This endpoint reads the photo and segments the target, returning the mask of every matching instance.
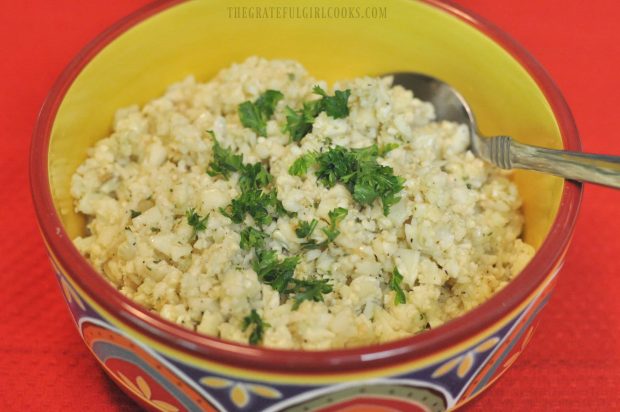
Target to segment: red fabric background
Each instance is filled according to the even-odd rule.
[[[33,0],[3,3],[0,15],[0,79],[1,84],[0,111],[0,223],[3,230],[0,239],[0,303],[0,409],[12,411],[66,410],[127,411],[137,408],[104,375],[78,337],[52,275],[36,225],[28,188],[27,155],[32,128],[42,101],[61,70],[86,42],[116,20],[144,4],[144,0],[124,0],[55,1]],[[495,386],[466,409],[472,411],[620,410],[620,281],[617,277],[620,251],[620,191],[588,185],[572,245],[555,295],[542,316],[541,324],[526,352]],[[537,0],[459,0],[461,4],[494,22],[518,40],[546,67],[562,89],[575,115],[585,150],[620,154],[620,37],[617,24],[620,9],[615,1]]]

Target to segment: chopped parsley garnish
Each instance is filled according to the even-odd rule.
[[[261,136],[266,136],[266,121],[260,113],[256,104],[249,101],[241,103],[238,107],[238,111],[240,120],[243,126],[250,129],[254,131]]]
[[[309,167],[316,162],[316,154],[312,152],[311,153],[307,153],[303,155],[296,159],[289,169],[289,174],[296,176],[304,176],[307,172]]]
[[[275,290],[281,293],[285,293],[293,277],[296,266],[300,260],[298,256],[285,258],[282,260],[278,259],[275,251],[256,250],[256,258],[253,263],[253,268],[257,274],[259,280],[264,283],[269,285]]]
[[[247,227],[241,231],[240,236],[241,236],[240,245],[241,249],[245,250],[249,250],[252,248],[260,248],[264,245],[264,241],[267,236],[267,234],[252,227]]]
[[[390,289],[395,292],[395,296],[394,303],[397,305],[406,303],[406,296],[401,286],[402,281],[403,277],[398,270],[396,266],[394,269],[388,285]]]
[[[141,215],[142,212],[138,211],[132,209],[131,211],[130,209],[130,215],[131,219],[135,218]]]
[[[297,111],[287,106],[286,113],[287,123],[283,130],[289,133],[292,141],[299,141],[307,134],[311,132],[313,123],[316,117],[323,111],[333,118],[343,118],[349,115],[348,100],[351,91],[348,89],[344,91],[336,90],[334,96],[330,96],[318,85],[313,88],[313,92],[323,97],[321,99],[304,102],[302,108]]]
[[[274,114],[277,104],[284,96],[280,91],[269,89],[264,92],[256,101],[255,103],[260,113],[269,118]]]
[[[268,172],[262,163],[258,162],[253,164],[244,164],[240,170],[239,185],[243,193],[254,189],[259,189],[268,185],[273,180],[273,176]]]
[[[332,287],[327,279],[321,280],[299,280],[293,278],[295,269],[299,261],[299,257],[297,256],[278,259],[275,251],[268,251],[256,249],[256,258],[253,263],[253,267],[262,283],[268,284],[275,290],[286,296],[294,295],[294,302],[291,310],[297,310],[300,304],[305,300],[309,300],[318,302],[323,300],[323,294],[331,293]]]
[[[298,142],[307,134],[311,131],[314,120],[321,111],[321,100],[313,100],[315,101],[304,102],[302,108],[297,111],[289,107],[286,108],[286,117],[287,123],[284,128],[284,131],[288,132],[292,141]]]
[[[323,294],[331,293],[333,289],[328,279],[316,280],[300,280],[294,279],[292,291],[291,292],[295,294],[292,310],[297,310],[302,302],[306,300],[318,302],[323,302]]]
[[[338,207],[328,212],[330,222],[328,227],[323,228],[322,231],[326,234],[328,242],[333,242],[340,233],[336,226],[348,215],[348,210],[344,208]]]
[[[284,96],[280,91],[274,90],[267,90],[254,102],[248,101],[241,103],[238,107],[239,118],[243,126],[251,129],[256,132],[259,136],[267,136],[266,124],[273,114],[277,104]]]
[[[186,212],[187,223],[192,226],[195,232],[204,231],[207,225],[209,216],[208,214],[204,217],[202,217],[196,212],[194,208],[189,208]]]
[[[210,163],[206,172],[211,176],[221,175],[226,178],[228,178],[232,172],[239,172],[243,167],[243,159],[242,155],[236,155],[231,151],[222,147],[215,138],[213,132],[209,131],[210,134],[214,137],[213,142],[213,159]]]
[[[247,164],[243,163],[243,156],[234,154],[229,150],[222,147],[214,137],[213,160],[210,164],[207,172],[212,176],[221,175],[227,179],[233,171],[239,173],[239,184],[241,191],[241,195],[235,199],[225,208],[220,208],[220,212],[235,223],[242,223],[246,214],[250,214],[258,225],[268,225],[273,219],[273,215],[279,216],[285,214],[289,214],[277,198],[276,190],[268,191],[261,190],[273,182],[273,177],[262,163]],[[213,132],[208,132],[214,136]]]
[[[389,213],[390,207],[400,200],[398,194],[403,188],[404,179],[395,175],[391,167],[380,165],[377,161],[377,157],[381,154],[376,144],[368,147],[359,149],[350,149],[340,146],[335,146],[324,152],[316,154],[317,178],[325,187],[332,188],[337,182],[345,185],[359,204],[364,205],[370,205],[376,200],[380,198],[386,217]],[[303,175],[307,169],[311,160],[304,159],[300,161],[306,169],[299,167],[294,170],[298,175]],[[384,155],[387,149],[382,149]],[[294,161],[299,161],[303,156]]]
[[[322,96],[321,103],[322,101],[322,109],[330,116],[334,118],[343,118],[349,115],[348,100],[351,92],[349,89],[342,91],[336,89],[334,96],[328,96],[326,92],[318,85],[313,88],[314,93]]]
[[[317,219],[313,219],[309,222],[305,221],[301,222],[300,223],[298,227],[296,228],[295,232],[298,238],[305,238],[311,235],[315,229],[318,223]]]
[[[329,225],[321,229],[324,233],[326,235],[327,239],[317,244],[316,240],[311,239],[301,245],[303,249],[322,249],[326,248],[329,243],[334,241],[341,232],[337,229],[337,225],[348,215],[348,209],[338,207],[328,212],[329,220],[330,220]]]
[[[255,223],[261,226],[268,225],[273,221],[273,214],[280,215],[284,209],[281,207],[281,203],[277,198],[277,191],[265,192],[260,189],[253,189],[248,191],[244,192],[238,197],[232,200],[231,204],[224,208],[220,208],[220,212],[225,216],[229,218],[235,223],[242,223],[247,213],[254,219]]]
[[[252,345],[256,345],[262,341],[265,329],[270,326],[268,323],[264,322],[255,310],[253,309],[250,314],[243,319],[242,329],[244,332],[253,325],[252,333],[251,331],[248,342]]]
[[[379,146],[378,151],[378,156],[382,157],[384,156],[391,151],[399,147],[399,144],[395,143],[387,143],[387,144]]]

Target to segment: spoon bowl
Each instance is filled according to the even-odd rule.
[[[462,95],[448,84],[434,77],[424,74],[412,72],[389,73],[393,78],[393,84],[401,86],[412,91],[418,99],[434,104],[436,120],[468,124],[471,141],[470,149],[475,155],[503,169],[519,168],[548,173],[569,179],[600,184],[620,189],[620,156],[601,155],[550,149],[520,143],[507,136],[484,137],[478,130],[473,112]]]

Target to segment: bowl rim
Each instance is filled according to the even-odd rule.
[[[562,258],[572,236],[582,197],[583,185],[579,182],[565,181],[558,211],[555,220],[538,252],[520,274],[504,288],[476,308],[455,319],[424,333],[386,343],[347,349],[309,351],[260,348],[203,335],[168,321],[134,303],[111,286],[87,261],[77,250],[66,232],[53,203],[48,172],[48,154],[51,131],[57,111],[67,91],[78,74],[104,47],[133,26],[158,13],[183,2],[183,0],[160,0],[145,6],[119,20],[92,40],[76,55],[59,76],[45,100],[34,128],[30,152],[30,183],[34,206],[41,231],[49,250],[78,286],[106,311],[130,327],[152,340],[193,356],[235,366],[263,371],[295,373],[318,373],[351,371],[390,366],[424,357],[443,350],[482,331],[511,312],[532,293],[555,268]],[[451,1],[433,0],[420,0],[424,3],[456,17],[472,26],[508,52],[532,77],[550,105],[559,127],[565,149],[581,151],[579,135],[571,112],[559,89],[543,67],[517,42],[493,24]]]

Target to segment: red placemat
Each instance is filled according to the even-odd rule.
[[[145,3],[141,0],[37,1],[3,3],[0,21],[1,62],[0,75],[2,90],[0,101],[0,226],[3,230],[0,236],[0,304],[0,411],[79,411],[83,410],[108,411],[136,410],[136,406],[112,384],[98,367],[76,332],[52,275],[36,226],[28,188],[27,155],[31,133],[38,109],[57,75],[86,42],[112,23]],[[620,410],[620,280],[618,276],[620,249],[620,191],[587,185],[573,242],[555,294],[542,316],[541,323],[529,347],[517,362],[493,388],[465,409],[471,411]],[[620,35],[616,24],[620,9],[613,0],[585,2],[555,0],[535,1],[459,0],[461,4],[494,22],[522,43],[548,70],[562,89],[574,113],[586,150],[620,154]]]

